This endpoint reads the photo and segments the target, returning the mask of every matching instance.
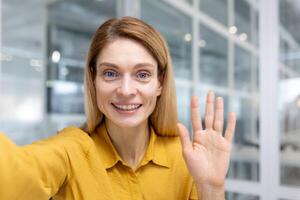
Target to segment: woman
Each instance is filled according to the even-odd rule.
[[[112,19],[107,21],[98,28],[92,40],[89,50],[85,72],[85,97],[87,121],[82,129],[70,126],[51,138],[22,147],[17,147],[2,135],[0,135],[0,199],[56,199],[151,199],[155,200],[172,199],[198,199],[213,200],[224,199],[224,181],[228,168],[232,141],[235,125],[235,116],[232,112],[228,118],[228,123],[224,138],[222,134],[223,122],[223,98],[214,99],[214,92],[209,92],[207,97],[205,121],[205,129],[202,129],[196,96],[192,98],[191,106],[193,134],[193,141],[189,141],[189,133],[185,126],[177,122],[176,102],[175,89],[169,52],[165,42],[158,32],[141,20],[130,17],[124,17],[120,19]]]

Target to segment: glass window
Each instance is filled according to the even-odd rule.
[[[58,113],[64,114],[63,113],[81,114],[84,113],[84,106],[81,106],[84,104],[83,95],[83,85],[80,85],[72,82],[60,81],[56,81],[51,83],[52,84],[48,86],[47,91],[48,94],[52,96],[49,98],[47,104],[48,112],[59,114]]]
[[[20,55],[13,54],[13,52],[10,54],[6,52],[5,56],[10,56],[9,60],[2,60],[1,77],[0,81],[1,89],[0,95],[1,99],[0,110],[0,121],[3,122],[1,129],[6,127],[6,123],[9,123],[10,121],[21,122],[35,123],[40,121],[42,117],[43,113],[43,100],[42,96],[44,88],[42,77],[42,66],[34,66],[30,64],[31,59]]]
[[[191,131],[190,111],[191,93],[191,88],[188,86],[181,85],[180,83],[176,83],[176,89],[177,101],[178,115],[178,119],[181,123],[185,124],[187,128]]]
[[[191,5],[193,4],[193,0],[180,0],[178,1],[182,1]]]
[[[291,199],[284,199],[280,198],[279,200],[293,200]],[[297,199],[292,199],[295,200]]]
[[[155,1],[145,0],[141,2],[141,18],[154,27],[164,36],[167,41],[170,51],[172,59],[175,75],[177,77],[184,78],[191,81],[192,59],[192,55],[191,53],[192,47],[191,43],[193,39],[192,34],[192,19],[176,9],[169,5],[160,1]]]
[[[279,87],[279,99],[280,123],[281,141],[280,145],[281,153],[281,183],[287,185],[293,185],[300,186],[300,180],[299,182],[300,174],[300,164],[295,157],[299,157],[300,153],[300,127],[299,123],[300,117],[300,87],[299,89],[300,82],[300,78],[288,78],[280,80]]]
[[[113,17],[116,15],[116,2],[114,1],[89,2],[89,3],[66,1],[59,1],[48,5],[48,24],[47,28],[48,36],[48,74],[47,95],[48,99],[47,106],[47,110],[49,113],[72,114],[83,114],[84,110],[83,91],[82,92],[85,61],[88,51],[88,47],[94,31],[105,19]]]
[[[234,1],[235,17],[235,25],[237,28],[238,32],[237,32],[240,36],[242,40],[247,40],[251,41],[251,23],[254,23],[255,21],[256,20],[251,21],[251,16],[250,5],[244,0],[236,0]],[[241,35],[242,34],[244,35]]]
[[[55,133],[58,129],[71,123],[80,125],[84,119],[76,116],[79,112],[83,117],[83,93],[82,89],[83,75],[83,68],[90,39],[92,34],[103,21],[111,17],[117,16],[117,9],[116,0],[90,1],[86,2],[80,1],[51,1],[38,3],[34,0],[26,0],[26,2],[19,0],[3,0],[1,10],[2,18],[1,31],[2,39],[0,81],[0,97],[1,101],[0,108],[0,122],[1,131],[8,133],[11,138],[18,144],[26,144],[36,140],[41,139]],[[55,62],[51,59],[55,50],[54,58]]]
[[[3,0],[1,10],[1,46],[1,54],[0,59],[1,63],[0,76],[0,123],[1,131],[8,133],[11,138],[18,144],[22,144],[26,141],[30,141],[37,135],[33,135],[43,118],[44,110],[44,81],[45,67],[43,43],[43,24],[42,24],[44,13],[42,4],[35,4],[30,1],[26,2],[20,1]],[[40,136],[35,138],[41,138],[41,134]]]
[[[258,11],[254,11],[254,18],[255,18],[253,23],[255,24],[251,27],[253,28],[252,35],[252,41],[258,48],[259,46],[259,15]]]
[[[236,45],[235,48],[235,59],[234,74],[234,78],[235,84],[234,84],[236,89],[246,91],[250,91],[251,89],[251,54],[242,48]]]
[[[200,0],[200,10],[221,23],[226,26],[228,25],[228,0]]]
[[[228,177],[232,178],[249,180],[254,181],[259,181],[259,161],[258,157],[259,149],[258,134],[256,131],[255,122],[253,122],[254,115],[253,111],[258,109],[253,106],[252,100],[240,97],[235,97],[232,103],[233,110],[237,115],[237,119],[236,130],[234,140],[234,148],[232,154],[232,158],[230,167]]]
[[[259,196],[250,195],[246,194],[235,193],[231,192],[226,192],[225,198],[229,200],[258,200],[260,199]]]
[[[92,32],[86,32],[75,30],[70,29],[52,24],[47,27],[49,27],[48,42],[49,47],[48,54],[49,61],[48,74],[48,80],[59,80],[74,81],[79,83],[83,83],[83,75],[86,55],[88,50],[88,46],[90,42],[92,36]],[[60,56],[59,60],[55,60],[55,54],[59,54]]]
[[[300,38],[299,34],[300,20],[299,12],[300,12],[299,2],[295,1],[280,1],[279,15],[281,29],[280,36],[280,63],[281,67],[279,85],[279,109],[280,131],[281,135],[280,140],[280,148],[281,152],[280,159],[280,178],[281,184],[300,187],[300,161],[297,159],[300,155],[300,110],[300,66],[299,68],[300,58],[299,54],[300,50]]]
[[[233,110],[236,112],[237,116],[237,122],[235,139],[235,143],[238,144],[244,144],[244,143],[248,144],[252,143],[253,139],[258,139],[253,136],[251,130],[252,132],[251,122],[250,124],[252,117],[252,101],[249,99],[239,97],[235,97],[234,101],[233,102]]]
[[[200,68],[199,72],[200,72],[199,78],[201,83],[209,84],[224,87],[228,87],[228,44],[227,40],[218,34],[214,32],[205,26],[200,24],[200,42],[199,40],[200,54],[199,58],[200,60]]]

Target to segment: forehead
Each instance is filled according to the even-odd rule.
[[[122,66],[134,66],[140,63],[149,63],[157,67],[157,63],[155,59],[147,49],[141,44],[136,41],[130,39],[122,38],[118,38],[113,41],[109,43],[103,48],[98,56],[97,61],[97,65],[98,65],[103,62],[114,63],[115,65]]]

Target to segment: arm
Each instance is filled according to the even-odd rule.
[[[207,185],[197,184],[197,187],[198,199],[209,200],[225,200],[225,191],[224,186],[219,188],[216,188],[210,185]]]
[[[225,178],[228,170],[231,151],[231,145],[235,127],[236,119],[234,112],[229,114],[227,128],[224,136],[222,135],[224,118],[223,115],[224,112],[223,99],[219,98],[215,101],[213,92],[209,92],[207,98],[205,118],[205,129],[202,129],[201,119],[199,112],[198,102],[197,98],[192,98],[191,109],[191,115],[193,131],[193,140],[190,141],[188,130],[184,125],[178,124],[179,133],[181,141],[183,153],[183,156],[190,173],[195,181],[199,199],[210,200],[224,200],[225,198],[224,190]]]
[[[56,193],[67,177],[68,167],[68,159],[64,144],[66,141],[65,137],[58,135],[43,141],[37,142],[33,144],[21,147],[18,147],[2,134],[0,134],[0,199],[48,199]]]

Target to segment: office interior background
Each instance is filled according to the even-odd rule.
[[[237,125],[230,167],[226,182],[226,200],[300,200],[300,0],[1,0],[0,97],[0,130],[4,132],[16,143],[20,145],[27,144],[54,134],[59,130],[69,125],[79,125],[85,120],[83,104],[83,72],[87,50],[92,36],[98,26],[109,18],[129,15],[143,19],[161,32],[167,41],[171,52],[175,74],[179,115],[180,121],[190,127],[190,115],[189,104],[192,93],[198,95],[203,116],[205,97],[208,90],[213,90],[225,99],[225,113],[232,111],[237,112]]]

